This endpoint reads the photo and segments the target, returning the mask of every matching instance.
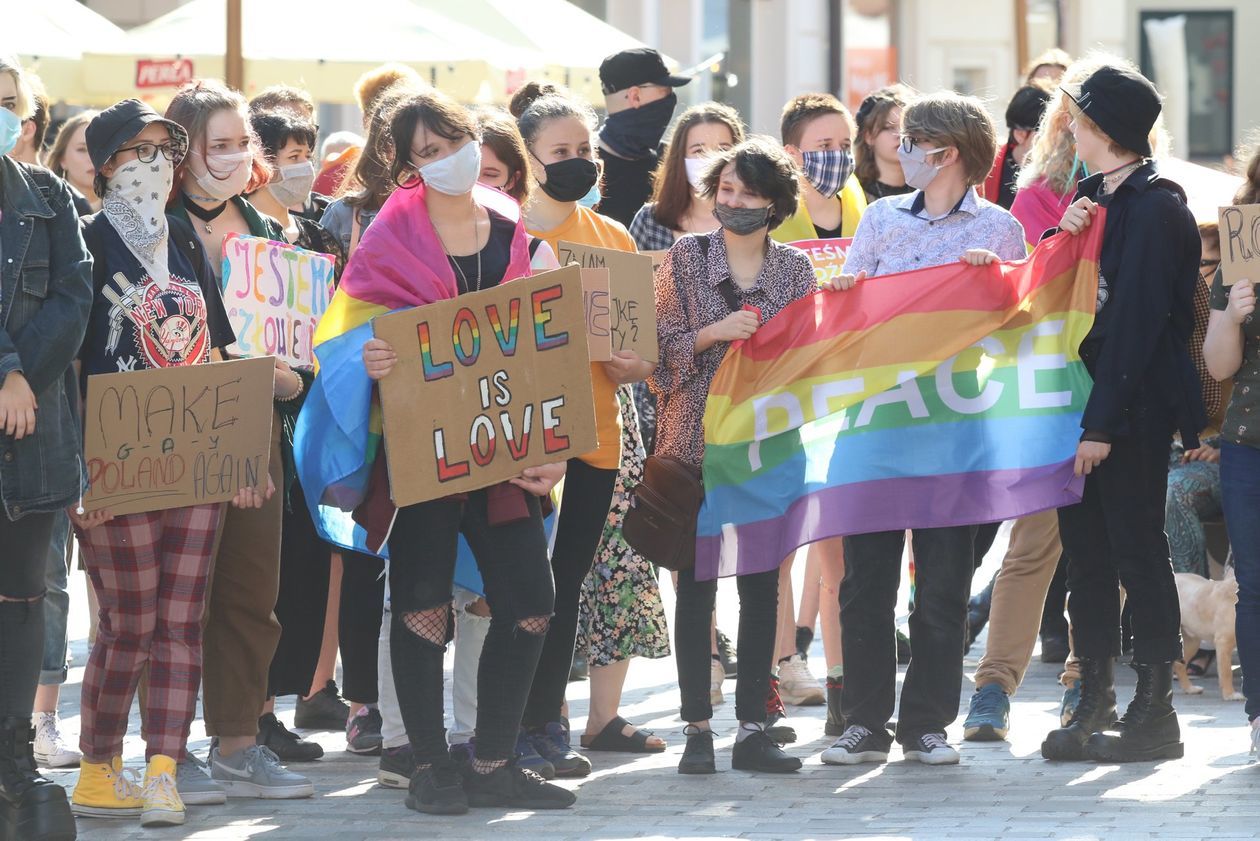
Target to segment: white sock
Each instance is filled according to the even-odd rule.
[[[736,739],[736,743],[740,743],[752,734],[762,732],[763,728],[761,724],[750,722],[743,722],[740,726],[737,732]]]

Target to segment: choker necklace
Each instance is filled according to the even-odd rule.
[[[226,201],[212,209],[206,209],[195,203],[189,195],[185,193],[182,197],[183,204],[188,212],[204,222],[204,228],[207,233],[213,234],[212,227],[210,223],[223,213],[229,203]]]

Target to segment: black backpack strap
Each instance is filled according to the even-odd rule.
[[[718,284],[717,288],[732,313],[740,311],[742,307],[729,275]],[[712,234],[696,235],[697,242],[701,248],[702,260],[707,263]]]
[[[528,254],[531,260],[535,257],[536,253],[542,242],[541,238],[531,237],[528,244]]]

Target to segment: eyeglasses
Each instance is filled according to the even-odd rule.
[[[934,149],[927,149],[922,147],[918,141],[908,135],[902,135],[900,149],[905,153],[910,154],[917,145],[925,156],[939,152],[944,151],[945,147]]]
[[[143,163],[151,163],[155,161],[159,152],[167,160],[177,164],[182,161],[186,153],[186,148],[178,144],[168,142],[163,144],[141,143],[131,147],[124,147],[116,150],[115,155],[129,151],[135,151],[137,159]]]

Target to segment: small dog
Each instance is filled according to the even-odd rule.
[[[1235,608],[1238,598],[1238,585],[1231,568],[1223,581],[1213,581],[1191,573],[1179,573],[1175,575],[1181,610],[1181,627],[1184,645],[1184,660],[1173,665],[1178,680],[1185,694],[1200,694],[1205,690],[1190,683],[1186,665],[1198,651],[1201,640],[1210,639],[1214,642],[1219,684],[1223,701],[1245,701],[1245,696],[1233,688],[1232,655],[1236,647],[1235,626]]]

